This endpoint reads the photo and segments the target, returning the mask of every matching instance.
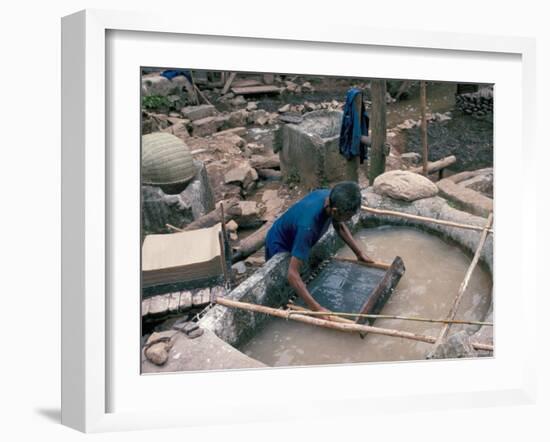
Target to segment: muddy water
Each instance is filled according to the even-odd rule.
[[[386,314],[442,318],[446,316],[471,260],[459,247],[445,242],[437,237],[411,228],[391,227],[381,227],[361,231],[355,237],[362,242],[370,256],[375,259],[390,262],[396,254],[403,258],[406,268],[405,274],[381,313]],[[293,321],[273,319],[251,340],[241,348],[244,353],[271,366],[283,366],[383,361],[415,360],[424,359],[432,346],[421,342],[370,334],[363,340],[357,335],[322,329]],[[482,320],[490,305],[492,281],[490,274],[478,266],[475,270],[456,317],[458,319]],[[399,320],[379,319],[373,325],[436,336],[442,325]],[[337,253],[342,256],[353,256],[347,247]],[[452,333],[468,326],[451,326]]]

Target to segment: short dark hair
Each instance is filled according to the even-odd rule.
[[[341,213],[355,213],[360,208],[361,202],[361,194],[359,186],[356,182],[350,181],[345,181],[337,184],[333,187],[329,195],[329,203],[331,208],[336,208]]]

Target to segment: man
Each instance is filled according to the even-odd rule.
[[[368,262],[373,262],[360,248],[353,238],[348,228],[344,223],[350,220],[360,207],[361,203],[361,195],[359,187],[355,182],[348,181],[336,184],[333,189],[323,189],[314,191],[293,205],[279,218],[275,222],[267,234],[265,247],[266,261],[276,254],[282,252],[289,252],[291,256],[287,278],[290,285],[312,310],[319,311],[328,311],[313,298],[301,278],[300,271],[302,264],[308,260],[311,248],[323,235],[327,230],[331,222],[337,233],[356,255],[358,260]]]

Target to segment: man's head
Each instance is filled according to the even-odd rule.
[[[337,184],[334,186],[329,195],[329,209],[333,219],[338,222],[344,222],[349,220],[358,210],[361,204],[361,195],[359,185],[352,181],[346,181]]]

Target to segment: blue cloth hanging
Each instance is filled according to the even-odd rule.
[[[362,91],[356,88],[351,88],[347,93],[342,122],[339,143],[340,152],[348,161],[354,157],[359,156],[361,164],[367,157],[367,150],[366,145],[361,142],[361,135],[368,136],[369,124],[369,118],[364,106],[362,95]],[[354,99],[361,93],[361,110],[358,114],[354,105]]]
[[[184,76],[188,81],[192,83],[192,79],[190,71],[186,70],[177,69],[174,69],[170,70],[164,70],[160,75],[170,80],[178,76]]]

